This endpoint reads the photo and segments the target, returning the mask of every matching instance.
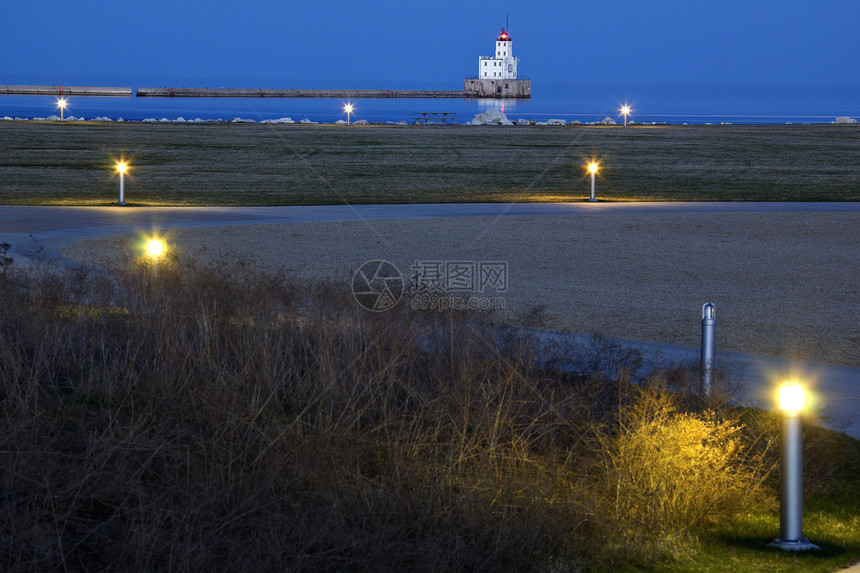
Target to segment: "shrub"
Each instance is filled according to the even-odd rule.
[[[683,412],[676,409],[682,398],[665,390],[664,381],[657,379],[646,385],[631,388],[629,397],[619,410],[617,425],[603,427],[598,433],[602,466],[600,470],[600,490],[596,493],[597,511],[606,527],[605,535],[627,555],[635,556],[650,553],[654,547],[661,546],[666,549],[683,542],[684,536],[705,520],[714,520],[737,511],[754,498],[763,479],[772,467],[765,452],[748,452],[743,442],[740,424],[735,420],[722,419],[715,411]]]

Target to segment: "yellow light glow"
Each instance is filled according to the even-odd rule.
[[[58,107],[63,108],[65,108],[67,104],[67,100],[60,98],[57,103]]]
[[[127,164],[124,162],[118,162],[116,166],[118,172],[121,173],[125,173],[127,169]]]
[[[351,104],[347,104],[344,108],[345,112],[350,113],[353,111],[353,107]]]
[[[786,411],[799,411],[803,409],[804,405],[804,390],[802,386],[795,382],[790,382],[780,387],[779,392],[779,409]]]
[[[622,114],[626,116],[627,115],[630,113],[630,107],[627,105],[626,105],[621,108],[621,110]]]
[[[589,172],[593,174],[597,173],[598,169],[598,163],[596,162],[593,162],[589,163],[588,168]]]
[[[164,245],[159,239],[153,239],[148,242],[147,247],[147,251],[150,256],[154,258],[158,257],[162,255],[164,251]]]

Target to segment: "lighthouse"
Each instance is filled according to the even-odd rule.
[[[495,78],[512,79],[517,79],[517,64],[519,60],[513,56],[513,40],[503,27],[501,32],[497,38],[495,54],[489,57],[479,57],[479,79]]]
[[[478,75],[466,78],[464,88],[468,95],[478,97],[519,98],[530,98],[530,79],[524,78],[518,78],[517,69],[519,59],[513,56],[513,40],[507,29],[503,28],[496,39],[494,54],[488,57],[484,56],[479,57],[478,70]]]

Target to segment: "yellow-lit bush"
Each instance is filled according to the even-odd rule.
[[[743,445],[739,423],[721,419],[712,411],[698,413],[680,412],[676,409],[674,396],[657,385],[633,389],[634,398],[620,409],[617,427],[603,429],[599,437],[603,461],[600,500],[602,513],[612,536],[622,545],[645,543],[682,534],[704,520],[713,519],[739,508],[755,491],[768,469],[760,454],[748,454]]]

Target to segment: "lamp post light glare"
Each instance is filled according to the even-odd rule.
[[[67,104],[67,100],[63,98],[61,98],[57,101],[57,105],[60,109],[61,113],[61,121],[64,120],[64,110]]]
[[[347,114],[347,125],[350,125],[350,119],[351,113],[354,109],[352,104],[349,103],[345,105],[344,110]]]
[[[164,244],[160,240],[156,239],[151,239],[147,244],[147,252],[154,260],[161,256],[164,252]]]
[[[626,127],[627,125],[627,118],[631,111],[631,110],[630,106],[625,104],[621,109],[621,113],[623,114],[624,118],[623,126]]]
[[[117,204],[123,206],[128,205],[124,200],[124,175],[128,168],[127,164],[123,161],[117,162],[116,168],[119,174],[119,200]]]
[[[591,191],[589,201],[597,201],[595,194],[595,182],[596,174],[598,170],[598,162],[593,161],[588,164],[588,171],[590,172],[591,180]]]
[[[789,382],[779,388],[779,408],[783,413],[781,458],[780,463],[780,537],[769,544],[783,550],[798,551],[820,548],[803,537],[803,493],[802,426],[802,412],[804,405],[804,388],[796,382]]]
[[[803,410],[805,397],[803,388],[800,384],[794,383],[789,383],[780,387],[779,392],[779,409],[786,412],[799,412]]]

